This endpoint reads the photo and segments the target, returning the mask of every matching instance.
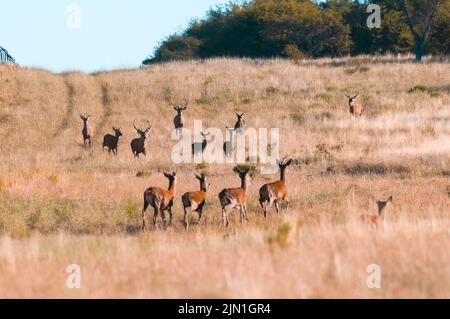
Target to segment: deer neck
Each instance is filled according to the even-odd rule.
[[[200,191],[206,193],[206,183],[202,182],[200,182]]]
[[[281,168],[283,169],[280,169],[280,181],[284,182],[285,184],[286,180],[286,175],[285,168]]]
[[[176,190],[176,181],[170,181],[168,190],[172,196],[175,196]]]

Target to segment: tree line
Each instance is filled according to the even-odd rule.
[[[370,3],[380,6],[381,22],[377,27],[368,27],[368,19],[377,19],[377,10],[368,12],[369,1],[339,0],[318,1],[302,0],[249,0],[245,1],[233,1],[226,5],[218,6],[208,11],[205,18],[192,21],[184,31],[171,35],[161,42],[150,57],[144,60],[144,64],[215,57],[238,57],[261,58],[283,57],[294,59],[328,57],[336,57],[348,55],[415,52],[417,61],[421,61],[423,54],[448,55],[450,51],[450,0],[371,0]]]

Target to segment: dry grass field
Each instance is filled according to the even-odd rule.
[[[412,64],[408,57],[383,56],[297,62],[278,60],[266,61],[219,59],[202,62],[171,63],[143,69],[87,74],[77,72],[54,74],[38,69],[22,69],[0,64],[0,297],[36,297],[217,298],[431,298],[450,298],[450,66],[448,62],[428,60],[425,64]],[[281,128],[281,154],[299,161],[287,171],[291,210],[277,217],[273,210],[265,222],[258,203],[258,187],[279,176],[255,175],[248,202],[250,222],[240,225],[238,212],[233,213],[230,228],[223,229],[217,193],[225,187],[239,186],[239,179],[232,171],[233,165],[172,165],[170,155],[174,142],[170,141],[174,111],[169,105],[170,99],[191,102],[185,117],[189,128],[195,119],[203,119],[205,127],[224,128],[235,124],[235,111],[246,112],[247,127]],[[178,171],[178,184],[174,207],[174,225],[169,229],[140,232],[143,191],[150,186],[168,186],[161,172],[166,169]],[[189,233],[184,230],[181,196],[184,192],[199,189],[193,173],[206,172],[211,185],[202,223],[198,226],[195,215]],[[372,229],[360,223],[359,215],[376,212],[375,200],[394,197],[384,231]],[[147,143],[147,158],[134,159],[129,144],[137,135],[132,125],[134,119],[143,127],[147,119],[154,125]],[[112,126],[121,127],[124,135],[116,158],[101,149],[103,135],[112,132]],[[82,148],[80,112],[92,114],[91,123],[96,132],[91,150]],[[361,119],[351,118],[345,92],[359,94],[366,111]],[[382,272],[381,289],[369,289],[366,283],[369,264],[379,264]],[[70,264],[81,265],[81,289],[68,289],[66,267]]]

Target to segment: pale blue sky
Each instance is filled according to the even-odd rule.
[[[0,45],[7,49],[21,65],[44,68],[56,72],[71,70],[93,71],[138,66],[145,57],[153,52],[154,47],[166,36],[185,28],[192,18],[204,16],[208,9],[218,4],[228,3],[228,0],[72,0],[15,0],[11,1],[0,0]],[[70,14],[66,10],[70,4],[78,5],[81,10],[80,29],[71,29],[66,26]]]

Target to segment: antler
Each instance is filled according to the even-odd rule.
[[[151,123],[147,120],[148,127],[147,128],[145,131],[145,132],[149,132],[151,130],[152,126],[152,124],[149,124]]]
[[[359,96],[359,93],[358,93],[352,98],[355,99]]]
[[[187,103],[189,102],[185,100],[184,105],[183,103],[181,107],[180,105],[173,103],[173,102],[171,99],[169,103],[174,107],[177,109],[185,109],[189,103]]]
[[[140,129],[136,127],[135,122],[136,122],[134,119],[133,123],[133,127],[134,127],[136,131],[140,132],[141,130]]]

